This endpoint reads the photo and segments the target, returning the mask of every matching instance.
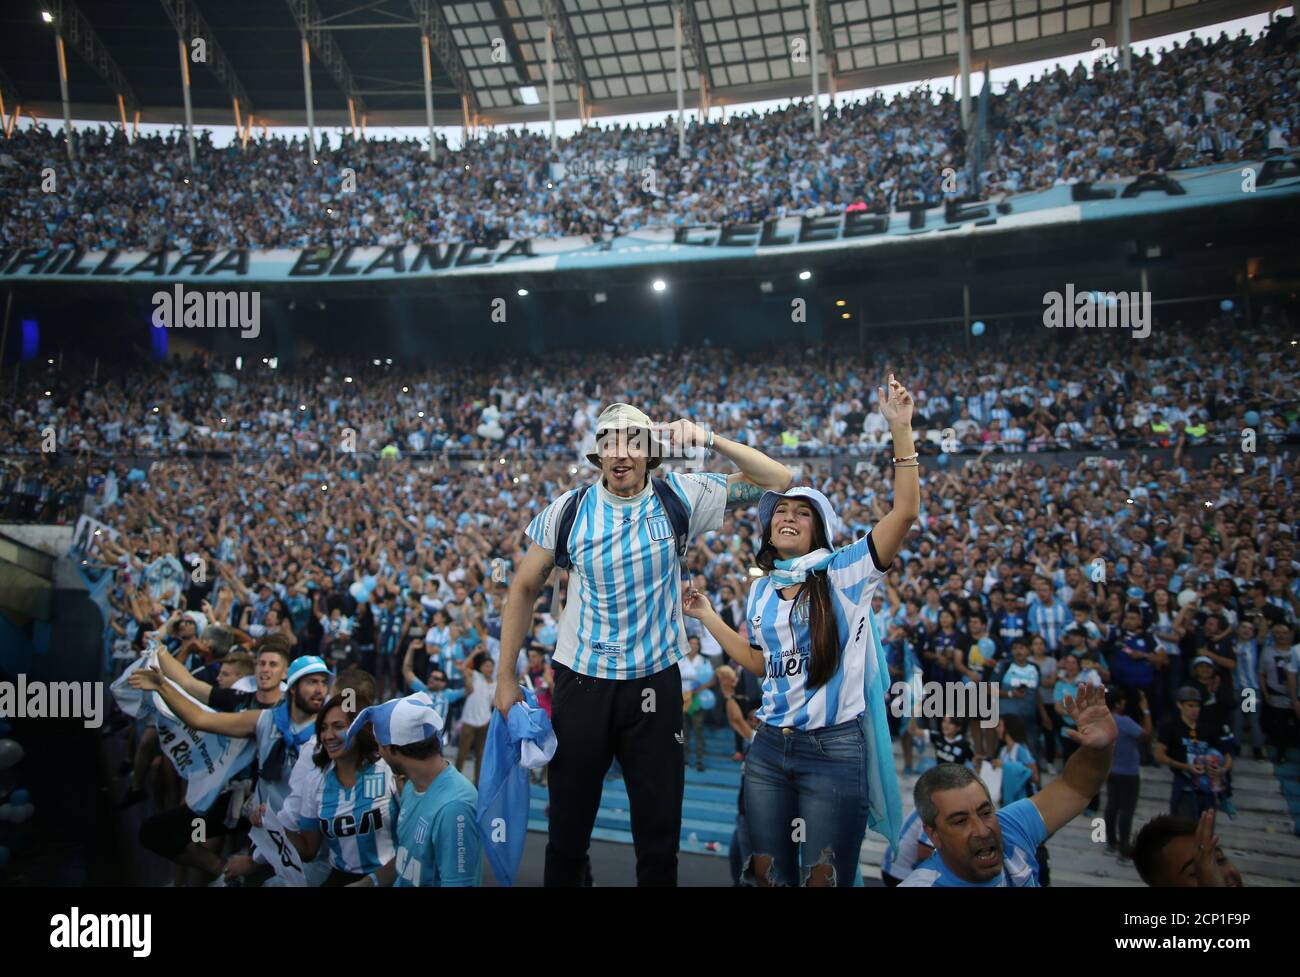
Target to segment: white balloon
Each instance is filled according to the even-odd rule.
[[[22,760],[24,753],[22,746],[13,739],[0,739],[0,770],[8,769]]]

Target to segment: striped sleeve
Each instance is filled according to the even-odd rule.
[[[559,520],[565,504],[576,490],[568,490],[545,507],[529,524],[525,531],[529,539],[548,551],[554,551],[556,547],[556,537]]]
[[[689,535],[693,539],[703,533],[717,530],[722,527],[727,494],[727,476],[720,473],[691,472],[687,473],[669,473],[666,477],[670,484],[686,501],[690,512]]]
[[[872,592],[889,568],[880,566],[871,532],[854,543],[835,552],[827,568],[828,578],[832,585],[852,603],[856,605]]]

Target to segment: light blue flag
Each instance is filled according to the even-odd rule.
[[[479,781],[477,818],[484,852],[499,883],[504,886],[511,886],[521,860],[527,831],[530,801],[529,768],[538,766],[553,755],[556,744],[549,717],[538,705],[532,690],[522,689],[526,701],[514,704],[506,721],[495,708],[490,722]]]
[[[883,646],[877,635],[869,603],[864,610],[868,626],[861,634],[870,644],[864,656],[864,692],[866,708],[863,719],[868,791],[868,826],[886,839],[891,853],[897,850],[902,821],[902,805],[888,724],[886,698],[889,685],[889,672]]]

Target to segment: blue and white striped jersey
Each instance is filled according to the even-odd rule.
[[[843,653],[850,642],[851,621],[855,619],[855,610],[869,600],[888,568],[879,567],[870,534],[835,552],[826,570],[841,651],[839,668],[827,684],[812,690],[806,685],[811,659],[812,645],[808,615],[809,602],[805,592],[796,600],[783,599],[767,575],[755,581],[749,592],[747,608],[751,645],[764,653],[767,662],[758,719],[769,725],[807,730],[825,727],[851,720],[864,713],[865,656],[853,658]]]
[[[918,812],[914,809],[904,821],[900,831],[899,846],[896,854],[887,849],[881,867],[883,872],[895,879],[901,880],[907,878],[917,864],[918,846],[922,844],[932,847]]]
[[[627,681],[655,674],[674,665],[688,650],[681,606],[681,574],[672,526],[650,483],[640,493],[624,500],[598,484],[588,491],[577,509],[568,543],[572,562],[568,599],[561,618],[553,660],[583,675]],[[726,498],[726,476],[719,473],[668,473],[666,479],[688,505],[690,538],[721,528]],[[532,520],[526,531],[529,538],[548,551],[555,551],[558,522],[572,489],[553,501]]]
[[[299,830],[319,832],[327,849],[331,868],[355,874],[366,874],[376,870],[394,856],[393,836],[398,810],[398,794],[394,774],[383,759],[360,772],[352,788],[344,788],[338,778],[335,766],[332,762],[318,781],[314,793],[305,799],[298,823]]]

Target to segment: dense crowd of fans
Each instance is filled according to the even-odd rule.
[[[1003,723],[999,733],[949,720],[895,725],[908,766],[989,759],[1033,772],[1026,793],[1069,756],[1063,697],[1087,682],[1107,682],[1129,748],[1106,793],[1106,817],[1116,854],[1129,856],[1138,772],[1128,758],[1188,764],[1182,725],[1189,723],[1217,757],[1297,746],[1294,662],[1300,591],[1292,436],[1300,432],[1286,322],[1251,330],[1226,318],[1194,326],[1156,327],[1149,338],[1024,332],[962,350],[963,339],[917,336],[890,345],[888,358],[820,348],[775,358],[713,349],[644,354],[555,354],[540,361],[447,365],[428,371],[323,361],[232,369],[214,360],[179,360],[129,372],[103,367],[94,383],[71,372],[29,375],[4,405],[2,470],[8,517],[74,517],[81,504],[108,528],[84,554],[88,576],[108,574],[106,648],[119,670],[138,658],[156,632],[182,666],[210,679],[256,660],[228,652],[278,639],[289,658],[318,654],[339,674],[355,667],[374,676],[379,698],[418,687],[447,696],[457,766],[480,762],[484,689],[492,688],[508,584],[526,549],[523,528],[550,498],[597,475],[578,451],[596,410],[613,398],[643,404],[657,420],[685,416],[799,464],[798,480],[825,490],[851,538],[863,535],[888,511],[892,492],[872,380],[887,370],[909,378],[916,400],[915,430],[950,428],[967,453],[1001,449],[955,462],[940,444],[925,444],[920,514],[872,607],[894,680],[1000,681]],[[693,585],[742,633],[759,540],[754,511],[740,508],[688,549],[684,563]],[[522,663],[545,709],[566,578],[558,574],[536,603]],[[1169,804],[1176,814],[1233,810],[1227,770],[1201,766]],[[715,674],[726,675],[717,643],[692,618],[687,631]],[[743,675],[726,686],[747,711],[758,705],[755,682]],[[141,799],[151,765],[136,762],[128,803]],[[1263,703],[1255,716],[1230,706],[1248,689]],[[1098,454],[1063,464],[1051,449],[1082,447]],[[179,786],[172,778],[155,798],[173,804]],[[60,451],[40,454],[41,439],[52,431]],[[698,716],[690,738],[699,764]],[[354,430],[356,454],[341,439]]]
[[[1226,316],[1201,324],[1156,321],[1151,337],[1138,342],[1118,335],[1011,331],[984,339],[968,351],[950,338],[916,336],[887,343],[888,353],[854,354],[828,347],[763,352],[691,349],[646,354],[564,353],[483,364],[450,364],[420,371],[401,365],[352,365],[331,358],[280,369],[254,362],[239,370],[215,360],[174,361],[97,378],[34,367],[0,414],[0,455],[25,463],[5,476],[15,487],[11,504],[41,511],[51,492],[38,478],[39,455],[51,432],[59,450],[87,461],[102,453],[172,457],[200,451],[322,460],[345,451],[458,458],[575,460],[599,409],[613,393],[661,419],[686,416],[776,456],[877,455],[889,436],[874,403],[875,378],[895,369],[908,372],[917,403],[916,429],[932,432],[934,450],[1033,452],[1061,448],[1117,449],[1178,444],[1237,444],[1248,429],[1262,441],[1300,432],[1285,313],[1267,311],[1257,329]]]
[[[303,142],[275,137],[217,149],[201,134],[198,163],[192,170],[180,134],[126,140],[118,130],[82,131],[77,138],[81,156],[53,194],[41,191],[42,170],[49,165],[64,173],[62,138],[43,126],[16,132],[0,153],[0,247],[180,249],[301,247],[318,244],[386,245],[632,232],[640,228],[753,221],[790,215],[867,211],[881,214],[920,201],[937,205],[945,194],[944,170],[956,171],[958,193],[967,193],[969,147],[955,99],[921,88],[889,100],[881,96],[829,108],[818,141],[805,105],[690,125],[684,157],[677,157],[675,125],[588,127],[563,142],[553,160],[546,137],[538,133],[491,132],[431,162],[421,141],[351,140],[308,153]],[[994,193],[1029,191],[1062,184],[1255,158],[1300,146],[1300,72],[1290,17],[1260,35],[1200,40],[1134,56],[1130,78],[1107,59],[1069,72],[1059,68],[1022,86],[1014,82],[992,100],[981,144],[983,188]],[[619,161],[652,161],[652,183],[638,165],[612,168]],[[347,169],[355,176],[355,192],[344,186]]]

